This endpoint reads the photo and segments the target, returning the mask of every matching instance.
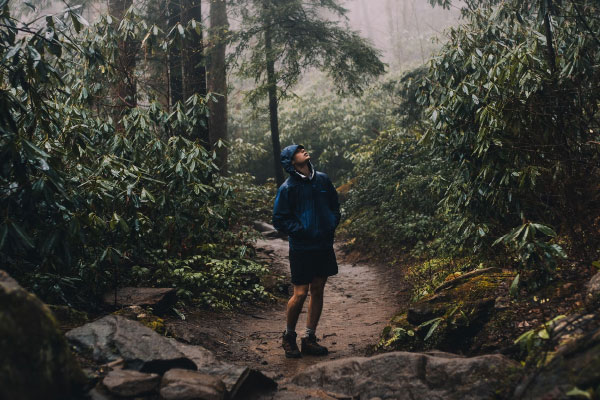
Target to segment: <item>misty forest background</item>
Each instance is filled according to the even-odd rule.
[[[278,163],[279,148],[302,142],[312,155],[314,166],[330,175],[342,198],[343,218],[338,232],[348,248],[398,267],[406,266],[414,300],[431,293],[448,275],[493,265],[517,271],[511,290],[538,290],[566,271],[583,271],[600,258],[600,110],[600,0],[483,1],[413,0],[214,0],[0,1],[0,203],[0,263],[16,280],[48,302],[97,312],[103,293],[124,286],[175,286],[182,304],[223,309],[271,298],[258,279],[268,270],[254,258],[252,220],[269,221],[275,190],[285,177]]]

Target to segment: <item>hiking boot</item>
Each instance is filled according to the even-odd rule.
[[[318,344],[317,341],[316,335],[312,334],[306,337],[302,337],[301,342],[302,354],[322,356],[328,354],[328,349],[325,347]]]
[[[287,333],[284,331],[282,339],[282,346],[285,351],[285,356],[288,358],[300,358],[301,354],[298,347],[296,342],[297,334],[294,332]]]

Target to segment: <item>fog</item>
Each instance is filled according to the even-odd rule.
[[[440,45],[434,42],[435,37],[443,40],[443,33],[445,29],[458,23],[460,13],[458,9],[445,10],[440,7],[432,7],[427,0],[347,0],[343,4],[349,11],[348,16],[351,27],[361,32],[362,36],[367,38],[379,49],[383,52],[385,61],[393,66],[403,67],[425,62]]]
[[[341,0],[340,3],[349,10],[347,16],[351,28],[360,31],[362,36],[369,39],[382,53],[384,61],[389,64],[392,70],[408,68],[425,62],[440,45],[443,40],[443,32],[447,28],[458,23],[460,12],[456,7],[446,11],[440,7],[432,7],[427,0]],[[12,0],[10,5],[20,14],[22,21],[30,21],[42,14],[55,13],[69,6],[82,5],[82,15],[92,23],[100,13],[106,12],[108,0],[33,0],[28,2],[37,8],[34,12],[26,3]],[[137,5],[143,8],[150,3],[164,0],[133,0]],[[209,4],[208,0],[203,2],[204,23],[207,23]],[[230,22],[234,30],[238,24],[235,17],[231,17]]]

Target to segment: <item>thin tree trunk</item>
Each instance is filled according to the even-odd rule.
[[[546,50],[547,61],[550,67],[551,71],[554,76],[557,71],[556,66],[556,57],[554,48],[553,43],[553,37],[551,28],[550,17],[551,10],[552,4],[551,0],[547,0],[547,8],[546,12],[544,16],[544,23],[545,35],[547,43]]]
[[[177,102],[183,101],[183,79],[181,53],[181,48],[179,48],[174,44],[170,44],[168,51],[169,81],[169,104],[170,108],[173,108]],[[167,0],[168,4],[168,29],[171,29],[181,22],[181,5],[180,0]],[[176,35],[180,35],[177,31]]]
[[[204,53],[203,33],[201,29],[202,15],[201,0],[183,0],[182,15],[182,24],[187,28],[192,20],[195,20],[197,29],[191,29],[187,31],[183,52],[183,88],[184,98],[186,99],[193,95],[206,96],[207,90],[207,80]],[[210,151],[209,130],[209,123],[207,117],[202,116],[200,123],[195,128],[192,134],[193,139],[200,139],[201,143]]]
[[[128,109],[137,106],[137,89],[135,75],[136,57],[136,47],[134,41],[130,38],[117,42],[118,51],[118,55],[115,61],[115,65],[119,76],[118,82],[113,89],[114,105],[112,114],[118,130],[122,129],[121,119]],[[117,26],[124,16],[127,10],[132,4],[132,0],[111,0],[108,5],[110,14],[115,18]]]
[[[217,157],[216,163],[220,169],[221,175],[227,175],[227,169],[228,151],[226,146],[219,147],[215,145],[219,140],[227,142],[227,93],[226,70],[225,56],[226,50],[226,39],[227,31],[229,26],[227,17],[225,0],[212,0],[210,7],[210,36],[211,46],[209,54],[208,71],[208,89],[217,97],[217,101],[209,103],[210,112],[209,123],[210,129],[209,131],[211,148],[215,150]]]
[[[274,61],[272,50],[272,41],[270,28],[267,23],[265,31],[265,50],[266,62],[269,105],[270,126],[272,142],[274,165],[274,170],[276,182],[278,187],[282,185],[284,181],[284,177],[280,161],[281,148],[279,135],[278,118],[277,90],[276,83]]]

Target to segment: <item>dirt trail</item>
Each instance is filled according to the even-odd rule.
[[[173,321],[168,324],[170,330],[178,337],[193,344],[200,344],[214,351],[219,358],[256,368],[274,375],[276,379],[289,378],[309,366],[327,359],[337,359],[350,356],[365,355],[370,347],[377,342],[381,330],[406,299],[406,289],[398,269],[361,262],[355,263],[346,262],[336,245],[339,268],[339,273],[328,280],[325,292],[325,304],[317,332],[320,342],[329,348],[330,354],[325,357],[304,356],[300,359],[286,359],[281,348],[281,336],[285,326],[285,308],[287,300],[283,299],[271,305],[251,308],[241,313],[223,313],[201,312],[188,316],[187,321]],[[269,263],[273,272],[289,277],[288,252],[288,240],[276,239],[258,240],[257,247],[260,257]],[[299,336],[303,333],[306,318],[307,299],[297,327]]]

